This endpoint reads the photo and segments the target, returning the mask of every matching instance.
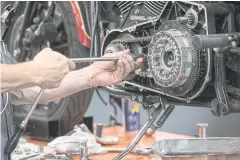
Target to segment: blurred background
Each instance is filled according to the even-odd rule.
[[[222,136],[220,137],[229,136],[240,136],[240,114],[231,114],[227,116],[223,116],[219,117],[213,116],[210,109],[206,108],[192,107],[178,106],[169,117],[160,130],[163,131],[176,133],[188,135],[192,136],[193,135],[197,135],[197,130],[196,123],[209,123],[208,132],[208,136]],[[94,91],[93,97],[90,103],[86,116],[93,116],[95,122],[107,124],[109,123],[109,114],[113,111],[112,107],[108,104],[107,106],[102,103],[96,93]],[[147,112],[141,109],[140,115],[141,119],[141,125],[143,125],[148,117]],[[109,100],[109,95],[105,90],[100,90],[100,92],[105,101],[108,102]],[[118,109],[118,114],[122,113]],[[121,118],[121,115],[118,115],[118,118]],[[108,115],[104,116],[103,117],[103,113]]]
[[[130,12],[132,12],[133,18],[140,14],[140,18],[148,13],[150,17],[156,17],[147,6],[153,6],[157,5],[168,7],[175,6],[181,14],[181,19],[188,13],[181,9],[185,7],[192,11],[192,8],[190,4],[159,1],[155,3],[149,1],[141,3],[135,5],[134,2],[122,1],[100,2],[102,3],[83,1],[34,2],[32,1],[20,2],[15,2],[3,1],[1,4],[1,9],[6,18],[5,28],[8,32],[2,36],[12,56],[19,62],[29,61],[39,52],[44,48],[49,47],[57,51],[70,58],[97,57],[101,56],[101,47],[103,36],[112,30],[117,28],[128,27],[136,23],[129,18]],[[68,133],[77,124],[82,123],[84,117],[93,117],[93,122],[102,123],[106,125],[110,124],[110,118],[115,111],[111,104],[109,104],[110,96],[105,90],[99,89],[100,94],[108,104],[102,103],[95,89],[89,89],[50,103],[43,105],[38,105],[31,119],[27,129],[28,133],[36,138],[47,140]],[[212,115],[211,110],[207,108],[202,108],[178,106],[176,108],[161,128],[162,131],[171,132],[193,136],[197,134],[197,123],[209,123],[208,136],[240,136],[240,128],[239,126],[240,114],[231,114],[227,116],[216,117]],[[109,46],[105,51],[116,51],[125,49],[130,47],[136,54],[148,53],[147,48],[145,43],[138,45],[127,44],[121,45]],[[14,116],[16,125],[25,117],[30,108],[29,104],[14,108]],[[228,79],[231,84],[239,90],[239,81],[240,76],[238,72],[233,70],[230,72],[231,67],[228,72]],[[145,37],[157,33],[160,26],[153,26],[136,34],[136,36]],[[204,91],[202,98],[206,98],[210,103],[215,98],[214,81],[209,86],[210,91],[214,91],[214,93],[209,92],[209,90]],[[225,30],[235,30],[229,19],[229,29],[225,24],[221,20],[216,28],[222,28],[226,34]],[[140,115],[141,126],[148,119],[147,112],[141,108]],[[116,119],[121,125],[122,121],[122,114],[121,107],[116,107],[117,112]],[[173,24],[177,26],[181,25],[172,21],[172,19],[176,19],[180,17],[171,17],[165,27],[169,27]],[[197,29],[201,29],[195,33],[201,33],[205,30],[202,21]],[[229,64],[238,64],[232,66],[233,69],[240,68],[239,63],[229,60]],[[161,14],[166,15],[163,8],[158,8],[156,15]],[[122,40],[130,35],[121,35],[114,38]],[[78,64],[77,69],[85,67],[89,64]],[[18,8],[13,19],[9,13],[15,13],[14,8]],[[184,27],[188,35],[193,29]],[[200,75],[194,75],[201,79],[201,84],[205,81]],[[224,6],[228,9],[229,4],[225,3],[219,6]],[[126,4],[129,11],[123,10]],[[239,19],[240,14],[236,14],[236,19]],[[141,81],[145,83],[144,79],[138,77]],[[232,13],[230,9],[229,16],[231,18]],[[150,96],[150,91],[145,93]],[[130,40],[135,39],[131,35]],[[168,58],[171,60],[171,53]],[[121,103],[120,98],[117,103]],[[184,82],[187,87],[189,84]],[[211,26],[210,29],[217,26]],[[93,40],[90,44],[90,38]],[[143,13],[139,12],[144,9]],[[198,18],[194,19],[198,22]],[[234,72],[234,76],[230,75]],[[141,23],[141,18],[138,22]],[[205,99],[200,101],[205,102]],[[152,88],[157,87],[153,85]],[[135,90],[136,88],[130,88]]]

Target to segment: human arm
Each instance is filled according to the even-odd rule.
[[[6,92],[8,91],[20,89],[35,86],[40,86],[43,88],[51,88],[58,87],[60,84],[64,76],[70,71],[74,69],[75,69],[75,64],[72,62],[66,57],[62,55],[47,48],[43,50],[35,57],[33,61],[26,62],[14,64],[1,64],[1,92]]]
[[[46,90],[44,94],[40,100],[40,103],[45,103],[59,99],[70,95],[80,91],[94,87],[101,86],[106,86],[119,83],[125,77],[132,71],[133,71],[137,68],[139,63],[141,63],[141,58],[136,64],[129,54],[129,50],[125,51],[105,56],[116,56],[116,55],[121,57],[118,62],[96,62],[88,67],[79,70],[73,71],[66,75],[58,88]],[[32,102],[36,97],[41,88],[37,87],[32,87],[34,88],[29,88],[12,92],[13,102],[16,104],[32,103]]]
[[[42,104],[57,100],[62,98],[80,91],[94,87],[91,83],[90,80],[95,74],[91,67],[87,67],[76,71],[73,71],[66,75],[58,88],[50,89],[46,89],[39,102],[40,103]],[[13,104],[17,105],[24,104],[32,104],[41,89],[40,87],[31,87],[29,88],[28,88],[16,90],[11,91],[12,98]]]
[[[29,62],[25,62],[27,63],[11,64],[1,64],[1,92],[4,92],[9,91],[13,89],[17,89],[30,87],[38,85],[38,82],[32,76],[31,78],[32,72],[35,70],[31,67],[33,63]]]

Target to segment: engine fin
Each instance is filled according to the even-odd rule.
[[[133,2],[129,1],[118,1],[116,2],[118,7],[119,8],[122,15],[127,12],[130,8],[130,7]]]
[[[155,15],[156,16],[161,15],[164,9],[168,2],[166,1],[147,1],[145,2],[144,3],[144,8]]]

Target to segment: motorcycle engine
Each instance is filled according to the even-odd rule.
[[[116,3],[120,11],[122,19],[120,23],[124,24],[121,28],[110,30],[106,36],[103,45],[102,54],[123,50],[129,48],[133,54],[143,54],[147,55],[147,60],[141,68],[127,77],[121,85],[113,86],[116,88],[137,93],[141,92],[148,95],[154,93],[189,102],[198,97],[204,92],[207,87],[212,87],[209,84],[212,78],[212,50],[208,49],[198,50],[194,47],[192,36],[197,35],[204,35],[222,33],[228,32],[229,28],[224,27],[227,16],[234,12],[234,5],[225,3],[199,2],[182,2],[178,1],[174,2],[164,1],[165,2],[157,1],[134,2],[128,1],[118,1]],[[236,31],[240,28],[234,28]]]

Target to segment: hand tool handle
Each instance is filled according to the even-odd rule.
[[[41,89],[34,102],[27,116],[24,121],[26,124],[25,125],[26,127],[27,123],[31,116],[33,111],[34,111],[40,99],[45,91],[45,89]]]
[[[4,149],[5,154],[10,155],[16,147],[19,141],[25,130],[28,123],[29,118],[31,117],[32,113],[35,109],[39,101],[45,90],[46,89],[41,89],[41,90],[38,95],[33,104],[27,116],[18,127],[14,134],[13,135],[10,139],[5,147],[5,151]]]
[[[4,150],[5,154],[10,155],[16,147],[20,139],[20,138],[23,134],[25,130],[25,128],[23,124],[21,123],[16,130],[14,134],[8,142],[7,145],[6,145]]]

